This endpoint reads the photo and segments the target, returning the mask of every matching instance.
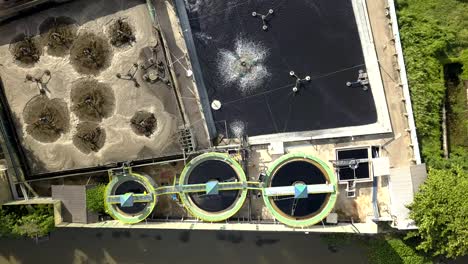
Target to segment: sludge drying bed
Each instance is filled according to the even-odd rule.
[[[176,129],[183,123],[172,86],[167,84],[169,77],[163,52],[158,43],[158,37],[153,28],[145,1],[73,1],[0,26],[0,64],[0,71],[5,96],[13,118],[16,131],[32,174],[92,167],[116,162],[138,160],[177,154],[180,150]]]

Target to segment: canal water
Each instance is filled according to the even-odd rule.
[[[29,239],[0,239],[0,264],[13,263],[53,264],[82,263],[90,264],[99,263],[129,263],[134,264],[143,263],[174,264],[184,263],[197,264],[214,263],[231,264],[247,263],[257,264],[338,263],[368,263],[368,250],[356,240],[342,242],[343,238],[325,239],[317,234],[273,232],[192,231],[182,230],[162,230],[100,229],[62,228],[53,232],[48,240],[37,243]],[[451,263],[455,264],[468,263],[468,256],[452,262],[447,261],[438,263]],[[383,249],[387,256],[392,248],[388,247]]]
[[[220,134],[233,133],[225,129],[241,121],[249,136],[286,132],[294,132],[362,125],[377,122],[376,110],[371,89],[365,92],[360,88],[349,88],[345,83],[356,81],[359,70],[366,70],[364,58],[351,0],[319,0],[315,1],[301,0],[247,1],[228,0],[224,1],[186,0],[186,9],[208,96],[211,102],[215,100],[221,101],[221,109],[213,111],[213,117]],[[273,12],[265,18],[266,31],[262,29],[263,23],[261,17],[269,12]]]
[[[167,264],[184,263],[199,264],[204,263],[260,263],[276,263],[280,264],[291,263],[341,263],[345,261],[349,263],[366,263],[367,259],[364,249],[352,245],[338,248],[330,247],[316,234],[292,233],[274,233],[211,231],[142,230],[82,229],[62,229],[57,230],[52,233],[49,240],[37,243],[28,239],[0,239],[0,263],[149,263]]]

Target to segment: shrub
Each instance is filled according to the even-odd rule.
[[[47,235],[54,227],[53,205],[27,205],[25,206],[10,206],[0,209],[0,236],[22,236],[35,238]]]
[[[105,213],[104,196],[106,185],[102,184],[97,185],[97,186],[87,189],[86,193],[87,207],[91,212],[99,213],[100,214]]]
[[[431,169],[427,180],[421,187],[419,192],[415,196],[414,201],[410,206],[411,211],[410,216],[416,223],[419,228],[418,230],[410,233],[408,237],[419,237],[421,241],[417,248],[436,255],[446,256],[452,258],[468,254],[468,227],[467,223],[468,215],[468,204],[466,201],[466,192],[468,189],[468,173],[460,168],[455,166],[455,168],[442,170],[436,169]]]

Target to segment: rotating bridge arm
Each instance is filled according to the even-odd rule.
[[[305,196],[302,191],[306,191],[306,195],[311,194],[334,193],[336,191],[333,184],[317,184],[313,185],[302,185],[303,186],[301,189],[301,185],[292,186],[271,187],[263,189],[266,196],[288,196],[292,195],[297,196]]]

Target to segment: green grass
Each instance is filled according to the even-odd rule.
[[[97,186],[87,189],[86,193],[86,197],[87,209],[95,213],[105,213],[104,194],[106,186],[105,184],[98,184]]]
[[[468,148],[468,113],[466,96],[466,89],[462,81],[457,85],[453,86],[449,86],[447,90],[447,99],[448,109],[447,113],[449,138],[450,147],[452,150],[459,147]]]
[[[322,240],[331,248],[338,251],[341,248],[352,245],[362,247],[367,254],[369,263],[374,264],[419,264],[432,263],[431,259],[421,252],[415,250],[415,240],[404,240],[402,236],[397,234],[389,235],[380,235],[368,236],[348,234],[326,234],[321,236]]]
[[[452,162],[467,168],[466,160],[455,155],[455,159],[447,161],[442,158],[441,109],[445,99],[446,91],[444,76],[444,65],[457,62],[461,64],[463,70],[460,74],[461,79],[468,78],[468,5],[467,1],[449,0],[397,0],[398,6],[399,24],[407,69],[416,125],[421,146],[422,155],[425,161],[430,167],[443,168],[451,167]]]
[[[467,171],[468,167],[468,106],[466,90],[468,87],[465,87],[463,82],[461,82],[457,85],[452,87],[449,86],[447,90],[447,109],[448,137],[450,159],[456,164],[458,164]]]
[[[422,228],[413,235],[420,240],[418,248],[424,248],[429,254],[456,257],[467,251],[459,235],[451,236],[455,232],[449,223],[466,220],[458,214],[460,206],[446,202],[445,197],[454,191],[444,178],[436,175],[451,175],[454,170],[468,171],[468,123],[466,103],[466,93],[462,82],[468,79],[468,0],[397,0],[398,18],[414,113],[415,121],[423,159],[431,173],[428,178],[442,178],[441,182],[435,185],[426,188],[431,189],[422,196],[429,199],[416,199],[411,210],[414,216],[420,216],[417,224]],[[386,239],[387,248],[382,241],[372,246],[385,249],[382,253],[392,260],[390,252],[396,252],[403,262],[408,261],[418,263],[421,259],[413,255],[410,249],[397,240]],[[443,158],[442,141],[442,107],[444,103],[447,107],[448,113],[449,145],[449,159]],[[416,215],[415,208],[424,207],[424,201],[430,204],[434,201],[441,201],[444,207],[427,206]],[[446,215],[447,220],[440,217],[435,217],[441,209],[448,211]],[[440,195],[440,188],[448,189],[448,194]],[[460,245],[459,249],[453,250],[454,245]],[[459,175],[466,175],[460,171]],[[449,243],[442,239],[448,239]]]
[[[407,241],[398,236],[387,236],[372,240],[367,242],[368,248],[368,254],[370,263],[381,264],[394,264],[398,263],[407,264],[415,264],[432,263],[432,261],[420,252],[416,251],[414,246]]]
[[[8,206],[0,206],[0,237],[19,237],[21,236],[35,238],[47,235],[47,234],[54,229],[54,214],[52,205],[12,205]]]

